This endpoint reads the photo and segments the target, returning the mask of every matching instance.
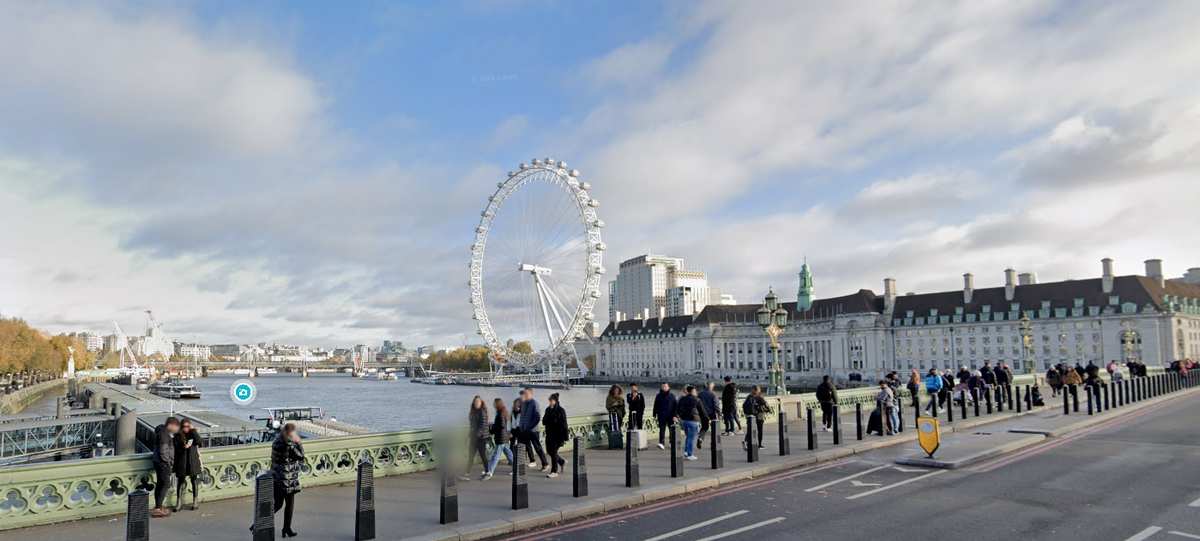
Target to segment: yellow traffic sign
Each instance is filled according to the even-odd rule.
[[[940,446],[940,432],[937,418],[919,418],[917,421],[919,443],[923,450],[932,458],[934,454]]]

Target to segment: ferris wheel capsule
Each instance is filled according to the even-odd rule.
[[[533,166],[538,166],[542,164],[541,160],[534,158],[536,159],[532,159],[531,162]]]
[[[583,182],[579,184],[580,189],[585,191],[591,189],[591,185],[587,182]]]
[[[579,177],[581,173],[577,170],[572,169],[574,170],[570,170],[569,175],[569,176],[574,177]]]

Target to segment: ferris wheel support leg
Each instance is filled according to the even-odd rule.
[[[539,299],[539,304],[546,327],[547,336],[550,344],[554,344],[554,339],[552,335],[551,323],[547,306],[548,300],[544,290],[544,287],[541,281],[535,273],[533,276]]]

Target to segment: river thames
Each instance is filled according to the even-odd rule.
[[[312,406],[321,407],[327,417],[381,431],[394,431],[427,428],[433,425],[435,419],[459,419],[465,425],[471,400],[476,394],[484,398],[490,412],[493,398],[503,398],[510,407],[519,392],[516,387],[487,387],[413,384],[406,379],[387,381],[354,378],[347,374],[313,374],[306,379],[297,374],[281,373],[251,378],[257,393],[254,402],[244,406],[236,404],[230,397],[230,387],[245,376],[216,375],[190,380],[202,393],[202,398],[188,403],[208,410],[243,419],[253,416],[264,416],[266,407]],[[570,415],[603,412],[607,388],[577,387],[567,390],[534,389],[534,396],[545,409],[550,393],[559,392],[564,407]]]

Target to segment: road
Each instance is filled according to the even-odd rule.
[[[937,470],[895,466],[894,459],[913,450],[890,448],[835,462],[816,465],[705,492],[503,538],[522,541],[611,541],[714,541],[727,538],[761,541],[810,539],[871,540],[964,538],[974,541],[1079,540],[1200,540],[1200,396],[1137,411],[1105,424],[961,470]]]

